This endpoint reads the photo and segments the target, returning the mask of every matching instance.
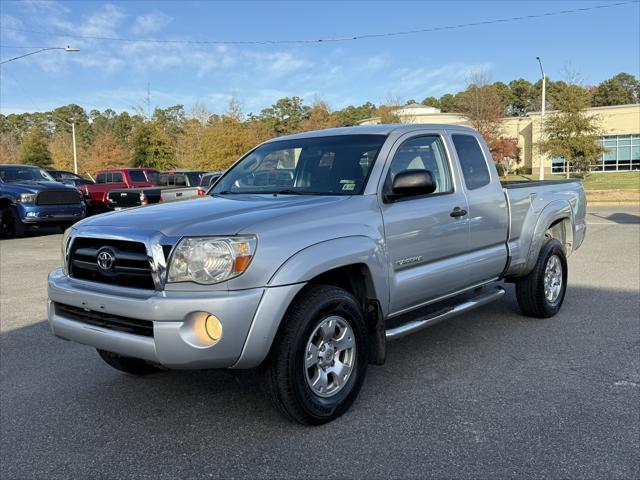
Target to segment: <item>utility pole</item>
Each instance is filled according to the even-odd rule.
[[[541,107],[540,130],[540,135],[542,141],[544,132],[544,122],[546,102],[546,75],[545,75],[540,57],[536,57],[539,63],[540,68],[542,76],[542,103]],[[540,152],[540,163],[539,180],[544,180],[544,155]]]

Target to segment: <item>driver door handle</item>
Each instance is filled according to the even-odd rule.
[[[459,207],[455,207],[451,213],[450,212],[450,216],[455,218],[462,217],[467,215],[467,211]]]

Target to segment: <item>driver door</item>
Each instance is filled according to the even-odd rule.
[[[469,244],[469,225],[468,216],[458,214],[468,209],[465,193],[456,180],[443,138],[438,134],[409,134],[400,139],[392,151],[392,160],[388,168],[383,189],[383,201],[382,207],[389,261],[390,283],[390,314],[398,314],[437,298],[465,287],[466,280],[461,267]],[[422,169],[430,172],[437,186],[432,194],[417,196],[407,196],[391,201],[384,194],[390,193],[393,180],[396,174],[407,169]]]

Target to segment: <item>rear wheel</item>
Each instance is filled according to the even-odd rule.
[[[565,295],[567,283],[567,262],[562,244],[557,239],[548,239],[543,246],[533,270],[526,276],[516,280],[516,293],[518,304],[525,315],[540,318],[548,318],[554,316],[561,308]]]
[[[0,236],[6,238],[20,238],[27,232],[27,228],[20,219],[15,207],[11,206],[5,206],[0,211],[1,217],[0,232]]]
[[[345,290],[331,286],[316,285],[310,287],[298,297],[287,313],[269,356],[263,368],[263,377],[266,390],[276,408],[287,416],[303,424],[319,425],[333,420],[348,410],[358,394],[365,377],[368,362],[366,328],[361,308],[355,298]]]
[[[101,358],[109,365],[115,369],[134,375],[145,375],[162,370],[160,368],[141,359],[119,355],[115,353],[97,349],[97,351]]]

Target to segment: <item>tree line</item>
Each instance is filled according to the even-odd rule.
[[[258,143],[275,136],[331,127],[356,125],[362,120],[378,116],[382,123],[395,123],[401,121],[394,112],[399,106],[419,103],[413,99],[406,102],[390,100],[379,106],[370,102],[333,111],[325,101],[317,100],[310,104],[295,96],[283,98],[256,114],[244,115],[238,101],[233,98],[224,114],[214,114],[197,104],[188,112],[183,105],[176,105],[146,113],[139,107],[135,113],[92,110],[88,112],[78,105],[71,104],[46,112],[0,115],[0,163],[25,163],[71,171],[73,162],[71,131],[71,123],[75,124],[80,174],[93,174],[102,168],[131,166],[156,168],[162,170],[177,168],[204,170],[219,170],[227,167],[240,156]],[[541,82],[532,83],[520,78],[506,84],[502,82],[488,83],[480,76],[471,79],[466,89],[458,93],[422,99],[421,104],[436,107],[445,112],[456,112],[467,116],[471,124],[485,136],[497,162],[512,159],[518,160],[519,150],[515,139],[503,138],[500,126],[504,116],[520,116],[540,108]],[[632,75],[621,73],[594,87],[584,87],[568,82],[547,80],[547,109],[599,106],[640,103],[640,82]],[[589,124],[590,134],[594,134],[595,125]]]

